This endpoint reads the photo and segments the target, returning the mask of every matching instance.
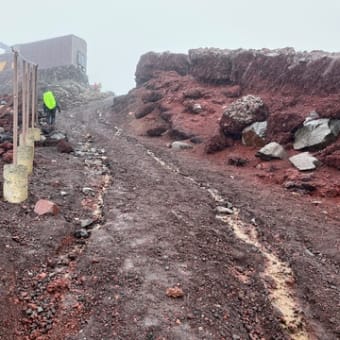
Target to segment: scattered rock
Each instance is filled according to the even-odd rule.
[[[313,156],[308,152],[304,152],[296,155],[289,158],[289,160],[298,170],[303,171],[310,170],[314,170],[317,166],[319,162],[318,159]]]
[[[11,134],[10,133],[2,132],[4,133],[0,133],[0,143],[2,143],[6,141],[12,142],[13,140],[13,138]]]
[[[216,209],[215,209],[218,214],[233,214],[234,212],[232,208],[230,208],[222,206],[217,206]]]
[[[142,95],[142,99],[144,103],[148,103],[152,102],[153,103],[158,101],[163,98],[163,94],[159,91],[149,91]]]
[[[76,230],[73,235],[75,236],[73,237],[80,239],[85,238],[89,238],[91,234],[91,232],[85,229],[78,229],[80,230]]]
[[[266,161],[273,159],[284,159],[286,156],[286,152],[284,148],[279,144],[275,142],[270,142],[272,143],[267,144],[256,153],[256,157],[258,157]]]
[[[183,128],[179,127],[171,127],[173,128],[169,131],[169,135],[173,138],[179,140],[184,140],[189,139],[194,136],[193,135],[192,132],[188,131]]]
[[[316,186],[312,184],[298,181],[297,182],[293,181],[287,181],[283,183],[283,187],[289,190],[294,191],[305,193],[309,193],[314,191],[316,190]]]
[[[202,93],[201,89],[197,88],[192,88],[183,92],[183,97],[186,98],[195,99],[199,99],[203,97],[203,93]]]
[[[201,104],[197,103],[194,103],[192,107],[192,113],[193,113],[197,114],[202,112],[203,109],[202,108]]]
[[[62,133],[57,131],[54,131],[50,133],[48,137],[49,139],[59,141],[67,139],[66,135]]]
[[[224,112],[220,121],[220,126],[223,131],[227,136],[229,135],[235,138],[239,138],[243,129],[249,125],[257,121],[262,121],[266,119],[268,115],[268,109],[260,97],[258,97],[251,95],[247,95],[232,103]]]
[[[149,137],[158,137],[160,136],[167,131],[167,127],[165,126],[157,126],[159,127],[152,128],[147,130],[146,132]]]
[[[238,167],[242,167],[246,165],[249,161],[246,159],[238,157],[230,157],[228,160],[228,164],[231,165]]]
[[[201,144],[203,142],[203,138],[202,138],[198,136],[193,136],[195,137],[191,137],[190,140],[192,143],[197,144]]]
[[[57,144],[57,150],[61,153],[70,153],[74,151],[73,147],[72,146],[69,142],[64,139],[61,139]]]
[[[95,190],[89,187],[85,187],[83,188],[82,189],[82,193],[86,195],[92,195],[92,197],[95,193]]]
[[[161,118],[167,122],[171,122],[171,119],[173,114],[169,111],[164,111],[160,113],[160,118]]]
[[[35,205],[34,211],[38,216],[49,214],[56,215],[58,214],[60,210],[58,206],[53,202],[45,199],[40,199]]]
[[[137,111],[135,113],[135,118],[138,119],[142,118],[146,116],[152,112],[157,106],[157,104],[153,103],[149,103],[144,105],[143,105],[139,107]]]
[[[322,148],[326,146],[335,140],[338,135],[340,131],[340,120],[332,120],[325,118],[313,120],[306,122],[302,128],[296,131],[295,136],[295,141],[293,146],[295,150],[310,149],[318,149]]]
[[[188,112],[194,114],[198,114],[202,112],[203,110],[202,105],[198,103],[193,100],[187,100],[183,102],[184,108],[185,106],[184,112]]]
[[[184,293],[182,289],[178,287],[172,287],[174,288],[169,288],[166,290],[166,294],[168,297],[175,298],[182,298],[184,295]]]
[[[267,121],[262,121],[264,122],[256,122],[245,128],[242,132],[242,143],[247,146],[253,146],[260,147],[265,145],[265,138],[267,127]]]
[[[176,141],[171,144],[171,148],[175,150],[179,150],[192,149],[193,147],[192,145],[184,142]]]
[[[95,220],[93,219],[82,219],[81,221],[80,219],[80,224],[81,228],[85,228],[89,227],[94,224]]]

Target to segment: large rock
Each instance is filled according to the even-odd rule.
[[[232,103],[223,113],[222,117],[220,121],[220,126],[222,130],[225,134],[236,138],[240,137],[243,129],[252,123],[262,121],[266,119],[268,115],[268,109],[260,97],[258,97],[251,95],[247,95]]]
[[[275,142],[270,142],[272,143],[267,144],[256,153],[256,156],[260,158],[265,161],[273,159],[284,159],[286,156],[286,152],[283,147],[279,144]]]
[[[188,56],[184,54],[178,54],[166,52],[162,53],[149,52],[143,55],[142,55],[137,65],[135,74],[135,78],[137,86],[141,85],[149,80],[154,77],[157,71],[176,71],[180,75],[184,75],[188,74],[189,68],[189,63]]]
[[[247,146],[255,146],[260,147],[265,145],[265,138],[267,127],[267,121],[262,121],[264,122],[256,122],[245,128],[242,132],[242,143]]]
[[[318,164],[318,159],[313,156],[308,152],[304,152],[296,155],[289,158],[289,160],[298,170],[303,171],[310,170],[314,170]]]
[[[325,118],[307,121],[302,128],[296,131],[295,136],[295,141],[293,146],[295,150],[310,149],[318,149],[322,148],[326,146],[335,140],[338,135],[340,131],[340,120],[332,120]]]

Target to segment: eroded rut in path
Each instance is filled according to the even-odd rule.
[[[208,184],[203,185],[190,176],[186,176],[188,180],[194,183],[203,189],[213,198],[220,210],[217,210],[216,219],[224,222],[234,233],[239,240],[248,244],[256,248],[266,260],[266,265],[261,277],[270,297],[271,302],[282,315],[282,323],[294,340],[306,340],[310,339],[303,316],[303,312],[292,287],[295,281],[293,273],[289,265],[280,260],[274,253],[269,250],[258,240],[255,220],[253,225],[243,222],[239,215],[239,210],[234,208],[232,210],[229,208],[225,209],[230,203],[225,200],[216,189],[211,189]],[[165,162],[151,151],[147,149],[147,154],[157,161],[164,168],[175,173],[179,174],[180,170],[176,167]]]

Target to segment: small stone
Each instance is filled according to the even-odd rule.
[[[85,228],[91,226],[94,222],[94,220],[92,219],[86,219],[84,220],[80,220],[80,224],[82,228]]]
[[[166,294],[168,297],[175,298],[180,298],[184,296],[184,293],[182,289],[178,287],[172,287],[174,288],[169,288],[166,290]]]
[[[235,212],[230,208],[221,206],[217,206],[215,210],[216,210],[217,213],[222,214],[232,214]]]
[[[184,142],[176,141],[172,143],[171,146],[172,149],[177,150],[192,149],[193,147],[192,145]]]
[[[82,238],[89,238],[91,234],[90,232],[85,229],[79,229],[74,232],[74,237],[81,239]]]
[[[90,195],[89,194],[93,195],[95,191],[91,188],[89,187],[86,187],[82,188],[82,193],[86,195]]]
[[[33,311],[31,309],[27,309],[25,312],[26,315],[28,316],[32,315]]]
[[[57,205],[53,202],[48,200],[42,199],[36,203],[34,210],[34,212],[40,216],[42,215],[49,214],[56,215],[58,214],[60,210]]]

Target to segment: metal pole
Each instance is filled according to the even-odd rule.
[[[13,59],[13,164],[17,166],[17,154],[18,132],[18,52],[14,50]]]
[[[22,62],[22,68],[23,72],[22,77],[22,130],[23,142],[26,143],[26,62],[24,59]]]

